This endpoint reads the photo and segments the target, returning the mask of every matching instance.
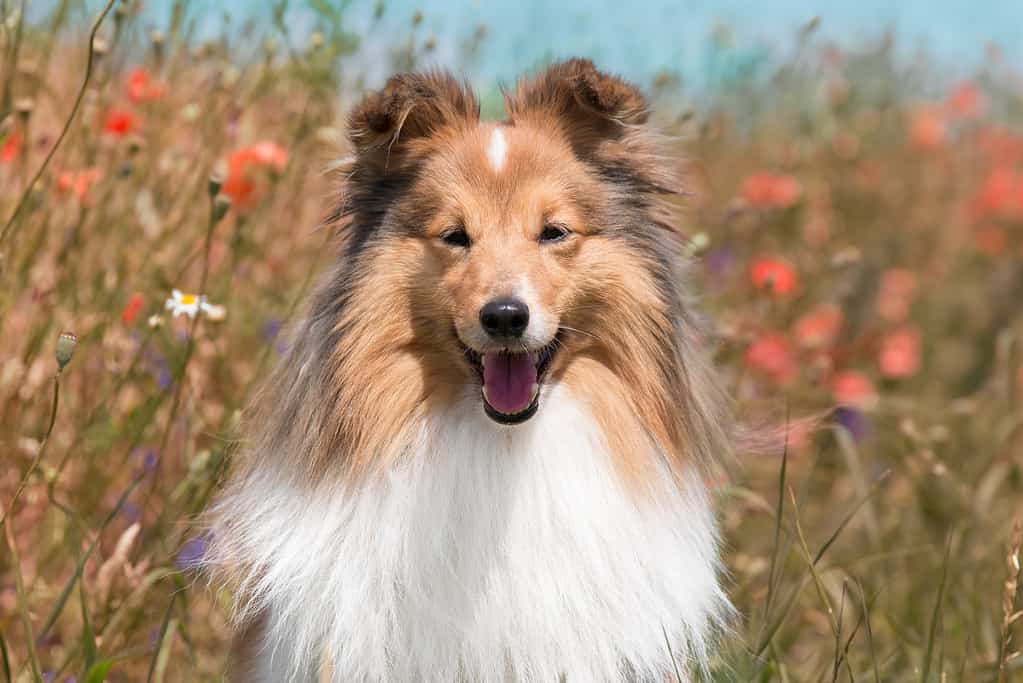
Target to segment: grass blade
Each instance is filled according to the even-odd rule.
[[[944,558],[938,592],[933,611],[929,630],[924,659],[922,664],[921,683],[928,683],[935,643],[941,618],[952,540],[950,535],[946,542]]]

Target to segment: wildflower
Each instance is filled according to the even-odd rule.
[[[7,136],[0,147],[0,162],[8,163],[14,160],[17,156],[21,146],[21,136],[18,130],[13,130]]]
[[[131,112],[125,109],[119,109],[115,108],[110,110],[104,120],[103,127],[104,132],[110,135],[118,137],[122,137],[135,131],[140,125],[138,118]]]
[[[833,415],[836,423],[847,431],[856,443],[862,440],[869,434],[869,423],[866,415],[861,411],[853,407],[843,405],[836,408]]]
[[[877,401],[877,393],[873,384],[867,376],[857,371],[847,370],[835,374],[830,381],[830,388],[833,400],[839,405],[863,409],[872,407]]]
[[[251,208],[256,192],[256,184],[252,176],[253,168],[267,168],[276,173],[282,172],[286,166],[289,154],[285,148],[272,142],[261,142],[254,145],[235,150],[226,158],[227,176],[221,188],[221,192],[232,200],[234,206],[241,210]]]
[[[1023,213],[1023,176],[1010,165],[997,165],[990,170],[976,193],[970,201],[969,210],[972,218],[976,221],[991,217],[1007,218],[1011,219]]]
[[[835,343],[843,323],[843,313],[838,307],[830,304],[826,304],[817,307],[800,317],[795,324],[793,331],[795,338],[800,345],[806,348],[827,348]]]
[[[703,258],[703,262],[708,271],[714,276],[718,278],[724,277],[731,268],[735,260],[733,251],[727,246],[722,246],[711,250]]]
[[[950,93],[945,103],[945,110],[952,118],[963,119],[977,118],[982,115],[985,105],[983,95],[979,87],[971,81],[965,81],[954,87]]]
[[[901,323],[908,317],[917,287],[917,279],[915,274],[908,269],[894,268],[885,271],[881,277],[876,307],[879,315],[888,322]]]
[[[766,290],[776,296],[783,297],[791,294],[796,290],[798,282],[797,276],[793,268],[783,261],[772,257],[763,256],[758,258],[751,264],[750,275],[752,283],[757,289]]]
[[[77,171],[62,171],[58,174],[56,186],[58,191],[62,193],[71,193],[80,201],[84,202],[87,198],[90,187],[102,177],[102,172],[97,168],[90,168]]]
[[[147,324],[149,328],[156,329],[160,327],[165,323],[162,316],[155,314],[150,316],[147,320]]]
[[[802,196],[802,185],[792,176],[767,172],[760,172],[747,177],[742,184],[740,195],[753,207],[783,209],[788,208],[796,204]]]
[[[122,310],[121,317],[123,324],[127,325],[131,325],[135,320],[144,305],[144,300],[141,294],[135,292],[129,299],[125,306]]]
[[[788,341],[783,335],[776,333],[767,333],[756,339],[746,350],[745,359],[747,366],[765,373],[775,381],[782,384],[792,381],[796,375],[797,367]]]
[[[914,326],[907,325],[896,329],[885,334],[881,341],[878,359],[878,364],[883,377],[897,379],[913,376],[920,368],[920,353],[921,339],[919,330]]]
[[[205,295],[184,294],[179,290],[173,289],[171,298],[167,299],[165,303],[165,309],[171,310],[173,318],[183,314],[193,318],[201,311],[209,315],[211,310],[215,312],[223,307],[216,306],[208,303]]]
[[[930,107],[920,107],[910,115],[909,134],[910,141],[913,146],[923,151],[930,151],[940,148],[946,140],[946,126],[944,118],[938,110]]]
[[[126,79],[126,92],[129,99],[133,102],[139,103],[158,99],[166,93],[166,85],[161,82],[154,80],[146,69],[142,67],[137,67],[129,72]]]
[[[203,534],[192,539],[183,544],[175,559],[175,565],[179,570],[183,571],[197,568],[201,565],[208,549],[210,539],[207,534]]]

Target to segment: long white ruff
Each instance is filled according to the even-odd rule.
[[[387,474],[344,490],[321,488],[313,493],[290,482],[280,465],[266,465],[217,507],[222,529],[231,531],[214,562],[237,561],[248,568],[249,610],[266,610],[269,620],[257,681],[315,680],[320,661],[331,662],[332,680],[348,683],[396,681],[504,683],[510,681],[550,682],[661,681],[674,676],[673,656],[685,677],[701,667],[730,607],[718,581],[716,526],[705,489],[695,472],[680,490],[666,473],[642,496],[626,490],[616,474],[594,421],[563,387],[549,390],[537,415],[522,427],[500,427],[483,415],[476,397],[424,424],[415,445]]]

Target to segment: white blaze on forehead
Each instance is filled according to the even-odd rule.
[[[487,150],[487,156],[490,163],[495,171],[500,171],[504,164],[507,151],[507,142],[501,128],[495,127],[491,135]]]

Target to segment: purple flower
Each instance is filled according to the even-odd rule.
[[[175,565],[179,570],[184,571],[195,569],[200,566],[205,556],[209,542],[209,534],[202,534],[185,542],[180,549],[175,559]]]
[[[140,518],[141,510],[137,504],[127,499],[122,505],[120,511],[121,515],[130,522],[135,522]]]
[[[264,321],[262,328],[262,335],[265,342],[269,343],[275,340],[279,334],[282,328],[282,323],[279,319],[271,318]]]
[[[710,274],[717,278],[724,277],[733,265],[734,261],[734,255],[728,246],[722,246],[708,252],[703,258],[705,267]]]
[[[145,474],[152,474],[157,468],[159,460],[159,455],[153,449],[141,447],[136,447],[131,454],[131,459],[137,463]]]
[[[869,421],[864,413],[852,407],[846,406],[839,406],[834,412],[834,418],[836,422],[848,432],[855,442],[859,442],[866,438],[869,433],[870,429]]]

